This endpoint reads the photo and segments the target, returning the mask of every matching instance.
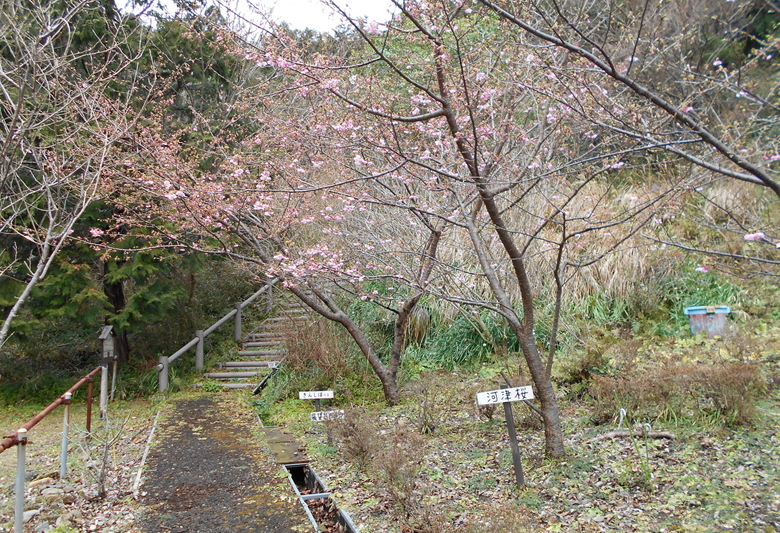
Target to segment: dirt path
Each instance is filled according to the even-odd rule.
[[[178,401],[166,421],[161,423],[155,436],[143,485],[141,502],[144,508],[136,524],[144,533],[244,533],[278,533],[311,531],[311,527],[282,470],[270,460],[259,437],[258,424],[247,411],[231,400],[210,395],[201,395],[190,399]]]

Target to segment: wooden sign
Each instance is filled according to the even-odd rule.
[[[516,431],[514,425],[514,418],[512,412],[512,402],[526,400],[530,400],[534,398],[532,386],[514,387],[502,386],[502,389],[477,393],[477,401],[479,405],[503,403],[514,467],[517,486],[521,488],[525,486],[525,483]]]
[[[332,399],[334,398],[334,391],[299,391],[299,399],[306,400]]]
[[[502,389],[477,393],[477,404],[482,405],[493,404],[534,399],[533,390],[531,386],[525,386],[521,387],[507,388]]]
[[[311,421],[319,421],[332,420],[344,418],[345,414],[344,410],[330,410],[328,411],[319,411],[310,413]]]

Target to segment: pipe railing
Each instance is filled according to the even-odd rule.
[[[87,400],[87,413],[86,430],[89,434],[91,430],[91,413],[93,376],[100,371],[107,372],[107,367],[103,366],[98,366],[88,374],[81,379],[53,402],[26,423],[19,428],[28,432],[52,411],[57,407],[69,400],[66,396],[71,395],[85,383],[88,383]],[[4,437],[0,444],[0,453],[18,444],[18,430],[11,435]],[[105,412],[104,395],[101,390],[101,414]]]
[[[234,339],[238,342],[242,337],[242,311],[251,304],[261,295],[267,292],[267,300],[266,307],[269,312],[273,306],[272,299],[273,287],[279,280],[275,278],[261,289],[242,302],[235,303],[232,310],[205,330],[196,330],[195,337],[170,356],[161,356],[156,367],[159,373],[159,391],[164,392],[168,389],[170,364],[194,347],[196,348],[195,361],[195,367],[198,372],[204,369],[204,351],[205,339],[212,333],[232,318],[234,326]]]
[[[56,408],[60,405],[65,405],[62,439],[60,469],[60,478],[66,478],[67,468],[68,433],[70,421],[70,407],[72,396],[82,385],[87,384],[87,399],[86,427],[87,437],[91,432],[91,421],[93,394],[93,377],[97,372],[102,371],[100,398],[100,408],[101,416],[106,417],[107,392],[106,388],[108,367],[101,364],[81,379],[53,402],[41,411],[12,434],[3,438],[0,442],[0,453],[14,446],[18,447],[17,466],[15,485],[15,510],[14,533],[22,533],[24,508],[26,448],[28,443],[28,432]]]

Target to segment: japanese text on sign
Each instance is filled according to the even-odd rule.
[[[502,389],[477,393],[477,403],[480,405],[492,404],[526,400],[530,400],[534,398],[533,391],[531,386],[519,387]]]
[[[311,421],[321,421],[339,419],[344,418],[344,410],[331,410],[329,411],[324,411],[314,412],[310,413]]]
[[[334,391],[299,391],[299,399],[305,400],[320,399],[334,399]]]

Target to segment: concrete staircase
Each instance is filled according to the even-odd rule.
[[[235,360],[218,363],[217,369],[202,374],[203,378],[217,380],[227,389],[261,388],[282,363],[287,353],[286,344],[287,340],[296,334],[300,326],[309,319],[308,309],[297,301],[294,297],[290,297],[285,302],[281,302],[280,309],[274,316],[266,319],[252,332],[245,336],[234,354]]]

